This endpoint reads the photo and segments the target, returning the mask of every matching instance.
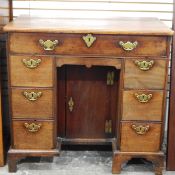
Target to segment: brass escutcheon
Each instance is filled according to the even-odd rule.
[[[74,107],[74,102],[72,97],[71,96],[68,102],[69,110],[71,112],[72,112]]]
[[[143,60],[144,61],[139,61],[138,60],[134,61],[135,65],[141,70],[144,71],[150,70],[153,66],[154,65],[154,61],[153,60],[149,61]]]
[[[22,59],[23,64],[28,68],[33,69],[38,67],[41,62],[41,59],[35,59],[37,60],[32,59],[26,60],[27,59]]]
[[[95,37],[91,34],[87,34],[87,35],[82,37],[84,41],[86,44],[86,45],[88,48],[91,47],[94,42],[95,42],[96,38],[97,37]]]
[[[151,94],[146,95],[148,94],[139,94],[135,93],[134,95],[139,102],[141,103],[145,103],[149,102],[152,98],[153,95]]]
[[[124,43],[123,41],[119,41],[119,45],[126,51],[131,51],[135,49],[137,47],[138,43],[137,41],[133,42],[133,43],[129,41],[128,41]]]
[[[137,125],[133,124],[131,126],[134,131],[139,135],[143,135],[147,133],[149,131],[150,127],[149,125],[145,126],[141,125],[135,126]]]
[[[39,42],[41,46],[42,46],[44,50],[49,51],[51,51],[55,49],[55,48],[58,44],[59,43],[58,40],[53,40],[55,41],[47,40],[45,41],[41,39],[40,38]]]
[[[27,123],[24,123],[25,128],[30,132],[35,133],[33,132],[38,132],[40,129],[42,125],[40,124],[30,123],[32,124]]]
[[[42,96],[42,92],[30,92],[24,91],[23,94],[26,98],[27,99],[30,101],[35,101],[40,97]]]

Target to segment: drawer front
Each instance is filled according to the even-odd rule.
[[[161,121],[162,119],[163,105],[164,99],[164,95],[163,91],[135,91],[131,90],[129,91],[124,91],[123,94],[123,107],[122,120],[144,120]]]
[[[10,72],[11,86],[21,86],[40,87],[52,87],[53,85],[53,58],[49,57],[39,56],[12,56],[12,54],[9,58]]]
[[[53,118],[54,113],[53,112],[53,90],[49,89],[22,89],[12,88],[12,92],[11,96],[12,100],[12,116],[15,118]]]
[[[54,129],[54,123],[51,121],[29,121],[23,120],[25,121],[13,121],[12,125],[13,129],[13,143],[14,143],[13,147],[16,149],[53,149],[54,147],[54,139],[53,135]]]
[[[148,56],[155,56],[159,55],[164,56],[166,55],[166,48],[167,38],[163,36],[162,37],[154,36],[147,36],[143,37],[139,36],[128,36],[106,35],[92,35],[97,38],[94,42],[90,42],[91,46],[87,48],[87,45],[82,37],[88,34],[45,34],[39,33],[41,34],[35,33],[11,33],[10,36],[10,49],[11,53],[18,53],[33,54],[35,53],[42,54],[88,54],[107,55],[111,55],[124,57],[137,55]],[[93,41],[93,38],[89,39],[91,40],[87,39],[89,41]],[[128,41],[132,43],[127,44]],[[128,49],[132,51],[124,50]],[[39,42],[40,39],[40,44]]]
[[[160,144],[161,124],[159,123],[145,123],[127,122],[122,122],[121,127],[121,151],[125,151],[130,152],[128,151],[137,152],[156,152],[160,150]]]
[[[164,89],[165,85],[166,76],[167,66],[167,61],[165,60],[153,60],[135,59],[128,60],[130,59],[126,60],[125,61],[125,65],[124,82],[124,86],[125,88],[142,89]]]

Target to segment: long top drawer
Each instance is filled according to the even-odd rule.
[[[38,54],[51,55],[55,54],[64,55],[82,55],[90,54],[95,55],[108,55],[121,57],[142,56],[166,56],[167,50],[167,36],[142,36],[136,35],[132,36],[126,35],[111,35],[89,34],[91,35],[85,34],[63,34],[25,33],[11,33],[9,38],[10,50],[11,53],[30,54]]]

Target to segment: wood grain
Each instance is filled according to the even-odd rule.
[[[126,59],[125,61],[125,65],[124,82],[124,88],[135,89],[164,89],[165,87],[165,83],[167,72],[166,73],[167,64],[167,60],[154,60],[154,64],[152,68],[150,70],[144,71],[140,70],[135,64],[134,61],[137,60],[141,61],[142,60],[148,60],[146,59],[130,59],[132,60]],[[148,61],[152,59],[150,58],[149,58]]]
[[[157,152],[160,150],[160,146],[161,128],[161,123],[145,123],[147,122],[140,123],[133,121],[131,122],[122,122],[121,125],[121,143],[120,150],[126,152]],[[144,125],[149,125],[150,127],[149,131],[144,135],[138,135],[131,127],[132,124],[146,126]]]
[[[115,68],[107,67],[93,67],[89,69],[83,66],[68,66],[66,73],[66,97],[67,95],[66,104],[66,138],[83,138],[94,139],[115,137],[115,126],[117,115],[118,86],[119,72]],[[107,85],[106,80],[107,82],[107,73],[114,71],[114,85]],[[105,133],[105,124],[106,120],[111,120],[112,124],[111,133]],[[71,96],[74,102],[74,107],[71,113],[67,104]]]
[[[123,107],[122,120],[135,120],[158,121],[162,121],[162,116],[164,93],[163,91],[149,91],[132,90],[128,91],[124,91],[123,94]],[[135,94],[135,93],[140,94],[152,94],[152,97],[149,102],[145,103],[141,103],[136,99]]]
[[[27,120],[20,121],[16,120],[13,120],[13,126],[12,124],[14,136],[14,143],[13,148],[18,149],[53,149],[54,146],[53,141],[53,129],[54,125],[53,121],[45,121]],[[32,123],[41,124],[41,128],[38,132],[34,133],[29,132],[24,126],[24,123],[28,122],[26,123]]]
[[[126,34],[135,35],[173,35],[173,31],[170,29],[159,20],[155,18],[136,18],[122,17],[110,19],[102,20],[93,18],[89,19],[83,18],[85,19],[79,18],[80,19],[74,18],[67,19],[63,18],[48,18],[50,19],[25,16],[21,16],[4,27],[4,31],[9,32],[34,32],[57,33],[95,33],[102,34],[106,33],[111,34],[115,34],[128,35]]]
[[[60,57],[56,57],[56,61],[57,67],[60,67],[64,65],[83,65],[87,67],[87,68],[91,68],[93,66],[108,66],[115,67],[117,69],[121,69],[121,61],[122,63],[121,59],[111,58],[108,57],[104,58],[103,56],[99,57],[89,57],[83,56],[85,57],[75,56],[58,56]]]
[[[17,56],[11,55],[9,58],[10,74],[11,86],[16,86],[43,87],[53,87],[53,59],[55,58],[44,56]],[[36,60],[40,59],[41,61],[40,65],[37,67],[33,69],[28,68],[24,65],[22,61],[24,59],[29,60],[31,59]]]
[[[57,105],[56,103],[57,107],[56,107],[57,109],[57,114],[56,119],[57,117],[57,136],[63,138],[66,136],[66,94],[67,96],[66,89],[66,66],[63,66],[57,69],[57,82],[58,80],[57,87],[57,94],[58,92],[57,99]]]
[[[89,49],[82,38],[85,34],[57,34],[49,33],[51,34],[41,33],[36,34],[34,33],[10,33],[10,53],[31,54],[45,54],[50,55],[55,54],[70,55],[74,54],[75,55],[83,55],[87,54],[102,55],[108,55],[124,57],[135,56],[166,56],[166,51],[167,37],[163,36],[149,36],[143,37],[137,35],[133,36],[125,35],[126,36],[120,35],[122,36],[114,35],[103,35],[95,34],[96,40]],[[39,41],[40,39],[45,40],[58,40],[59,42],[53,51],[46,51],[40,46]],[[137,41],[138,45],[135,49],[131,51],[127,51],[123,50],[119,44],[120,41],[126,42],[128,41],[133,42]]]
[[[37,88],[33,89],[29,88],[28,89],[24,88],[14,88],[10,89],[12,90],[12,117],[15,118],[41,118],[39,119],[45,118],[43,119],[49,118],[53,118],[53,93],[52,89],[43,89]],[[23,93],[24,91],[29,92],[42,92],[42,96],[35,101],[30,101],[24,97]]]

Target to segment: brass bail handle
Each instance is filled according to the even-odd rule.
[[[142,125],[138,125],[132,124],[131,127],[136,133],[136,134],[140,135],[144,135],[145,134],[149,131],[150,127],[149,125],[144,126]]]
[[[38,100],[38,97],[39,99],[42,95],[42,92],[32,92],[34,91],[30,92],[24,91],[23,94],[26,99],[30,101],[34,101]]]
[[[154,94],[143,94],[145,93],[141,94],[136,93],[134,94],[135,98],[139,101],[137,102],[143,103],[147,103],[152,99],[153,95]]]
[[[139,61],[140,60],[135,60],[134,62],[137,67],[141,70],[143,71],[147,71],[151,69],[152,68],[154,64],[154,60],[150,60],[150,61],[145,60]]]
[[[135,49],[138,45],[138,42],[137,41],[133,42],[127,41],[128,42],[119,41],[119,45],[126,51],[131,51]]]
[[[30,132],[33,133],[38,132],[41,128],[42,124],[30,123],[31,124],[27,123],[24,123],[24,127]]]
[[[25,59],[22,59],[22,61],[25,66],[30,69],[34,69],[38,67],[40,65],[41,61],[41,59],[27,59],[29,60]]]
[[[44,50],[49,51],[53,51],[58,44],[60,42],[57,40],[51,41],[53,40],[47,40],[45,41],[41,39],[40,38],[39,43],[43,48]]]

